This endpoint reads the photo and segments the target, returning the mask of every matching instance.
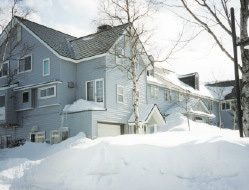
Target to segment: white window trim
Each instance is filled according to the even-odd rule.
[[[171,90],[166,88],[165,90],[164,88],[164,99],[165,101],[169,101],[169,103],[172,99],[171,94]],[[166,100],[166,93],[169,92],[169,100]]]
[[[17,42],[20,42],[22,39],[22,29],[20,25],[18,27],[17,25],[16,32],[17,32],[16,35]],[[19,37],[19,38],[18,39],[18,37]]]
[[[52,144],[52,139],[54,134],[52,133],[57,132],[58,132],[58,143],[61,142],[60,137],[61,139],[61,135],[59,130],[51,130],[50,133],[50,144]]]
[[[85,98],[88,102],[87,97],[87,83],[89,82],[93,82],[93,90],[95,91],[95,85],[94,87],[95,83],[94,80],[89,80],[91,81],[86,81],[85,84]],[[95,102],[95,93],[94,91],[93,94],[94,97],[93,98]]]
[[[39,88],[38,93],[39,93],[38,97],[39,95],[39,99],[46,99],[54,97],[56,97],[57,90],[56,89],[56,85],[52,85],[52,86],[50,86]],[[54,95],[47,96],[43,97],[40,96],[41,94],[40,95],[41,91],[41,90],[48,89],[48,88],[52,88],[53,86],[54,89]]]
[[[32,54],[28,54],[30,55],[26,55],[21,58],[18,58],[18,64],[17,73],[19,74],[23,73],[30,72],[32,71],[32,67],[33,63],[32,64],[33,61]],[[26,71],[24,70],[23,72],[19,72],[19,65],[20,59],[25,59],[25,58],[30,56],[31,58],[31,69]]]
[[[221,105],[221,110],[224,111],[231,110],[231,101],[225,101],[221,102],[221,103],[220,107]],[[229,103],[229,109],[225,109],[227,108],[223,109],[222,106],[223,103],[226,103],[224,104]]]
[[[46,140],[46,136],[45,131],[41,131],[43,132],[31,132],[30,135],[30,142],[31,140],[31,136],[32,134],[39,135],[41,134],[44,135],[44,143]],[[36,142],[36,141],[35,140],[35,142]]]
[[[104,103],[105,96],[104,95],[104,91],[105,93],[104,88],[104,78],[99,78],[101,79],[96,79],[94,83],[95,87],[94,85],[94,98],[95,102],[100,103]],[[97,102],[97,88],[96,90],[97,87],[96,82],[98,81],[102,81],[103,83],[103,87],[102,92],[103,90],[102,94],[103,92],[103,102]]]
[[[25,91],[23,92],[22,93],[22,103],[25,104],[31,102],[29,101],[27,102],[23,102],[23,94],[27,92],[28,92],[29,98],[28,100],[30,100],[30,91]]]
[[[151,85],[150,94],[151,94],[151,98],[157,99],[158,98],[159,90],[158,86],[154,85]],[[155,89],[157,89],[157,96],[155,96]],[[152,92],[152,88],[154,88],[154,95]]]
[[[117,103],[124,103],[124,87],[120,85],[117,85]],[[118,89],[120,86],[123,90],[123,94],[120,94],[118,93]],[[123,102],[119,101],[118,98],[119,95],[123,96]]]
[[[2,65],[2,69],[4,64],[8,64],[8,66],[7,75],[1,76],[0,77],[1,78],[7,78],[5,77],[9,76],[9,61],[5,61]],[[0,71],[1,72],[3,72],[3,70]]]
[[[50,58],[47,58],[43,59],[43,76],[49,76],[50,74]],[[48,69],[48,74],[44,74],[44,65],[45,61],[48,61],[49,64]]]

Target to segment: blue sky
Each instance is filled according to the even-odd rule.
[[[97,18],[98,14],[98,0],[39,0],[41,1],[33,0],[24,0],[28,5],[34,8],[37,11],[28,17],[31,20],[55,29],[78,37],[83,36],[96,31],[96,25],[94,25],[93,20]],[[173,58],[168,61],[168,63],[164,63],[164,65],[180,74],[184,74],[192,72],[199,72],[201,81],[208,81],[221,80],[234,79],[233,63],[215,46],[213,40],[209,35],[203,33],[186,47],[175,54]],[[156,47],[160,53],[160,57],[165,57],[165,56],[172,45],[172,40],[176,39],[179,31],[182,27],[182,21],[172,13],[165,9],[161,9],[153,18],[150,22],[154,29],[152,42],[153,48]],[[191,28],[185,28],[186,32],[192,33]],[[232,48],[232,43],[227,45]],[[151,54],[156,53],[152,51]]]

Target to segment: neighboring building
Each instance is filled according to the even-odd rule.
[[[12,140],[25,139],[34,142],[44,142],[57,143],[80,132],[84,132],[88,138],[134,133],[134,121],[132,101],[132,81],[128,79],[126,73],[116,70],[108,70],[108,65],[122,60],[111,53],[116,43],[123,43],[126,25],[111,27],[106,25],[98,28],[96,33],[81,38],[77,38],[27,20],[15,16],[14,21],[16,25],[16,40],[33,45],[33,49],[23,57],[15,57],[5,62],[0,75],[0,148],[8,147]],[[141,128],[140,133],[152,133],[157,131],[157,127],[165,125],[166,112],[177,102],[184,101],[184,94],[190,94],[193,99],[191,118],[198,121],[216,123],[217,117],[217,103],[208,90],[199,84],[199,77],[197,73],[183,76],[179,76],[171,71],[159,67],[153,63],[153,57],[144,56],[138,61],[152,64],[141,77],[138,83],[139,99],[139,111]],[[0,37],[0,42],[4,41],[3,33]],[[121,51],[127,52],[127,47]],[[14,73],[13,78],[8,77]],[[139,66],[138,70],[144,69]]]
[[[226,128],[234,129],[238,129],[237,124],[237,118],[236,95],[235,81],[231,80],[229,81],[224,81],[206,84],[207,88],[213,93],[213,95],[220,103],[221,116],[222,126]]]

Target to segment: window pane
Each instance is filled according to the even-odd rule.
[[[90,101],[94,101],[93,90],[93,81],[89,82],[87,82],[87,100]]]
[[[45,60],[44,63],[44,73],[42,74],[47,75],[49,74],[49,60]]]
[[[96,81],[96,92],[97,102],[103,102],[103,81]]]
[[[5,105],[5,96],[0,96],[0,107],[4,107]]]
[[[52,88],[48,88],[47,91],[47,96],[53,96],[55,94],[54,89],[54,87],[50,87]]]
[[[46,89],[42,90],[40,92],[40,97],[45,97],[46,95]]]
[[[29,56],[25,58],[25,71],[31,70],[31,56]]]
[[[8,74],[8,63],[4,63],[6,64],[3,64],[2,69],[2,76],[7,76]]]
[[[123,96],[122,95],[118,95],[118,100],[119,102],[123,102]]]
[[[225,103],[222,103],[222,110],[225,110],[226,108]]]
[[[123,94],[124,92],[123,91],[123,87],[118,87],[118,94]]]
[[[23,103],[25,103],[29,102],[29,92],[24,92],[23,95]]]
[[[24,59],[20,59],[19,62],[19,72],[24,72],[24,66],[25,60]]]

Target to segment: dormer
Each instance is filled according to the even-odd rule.
[[[186,84],[197,90],[199,90],[199,75],[196,71],[195,73],[185,74],[187,75],[182,75],[178,76],[178,79],[185,83]]]

